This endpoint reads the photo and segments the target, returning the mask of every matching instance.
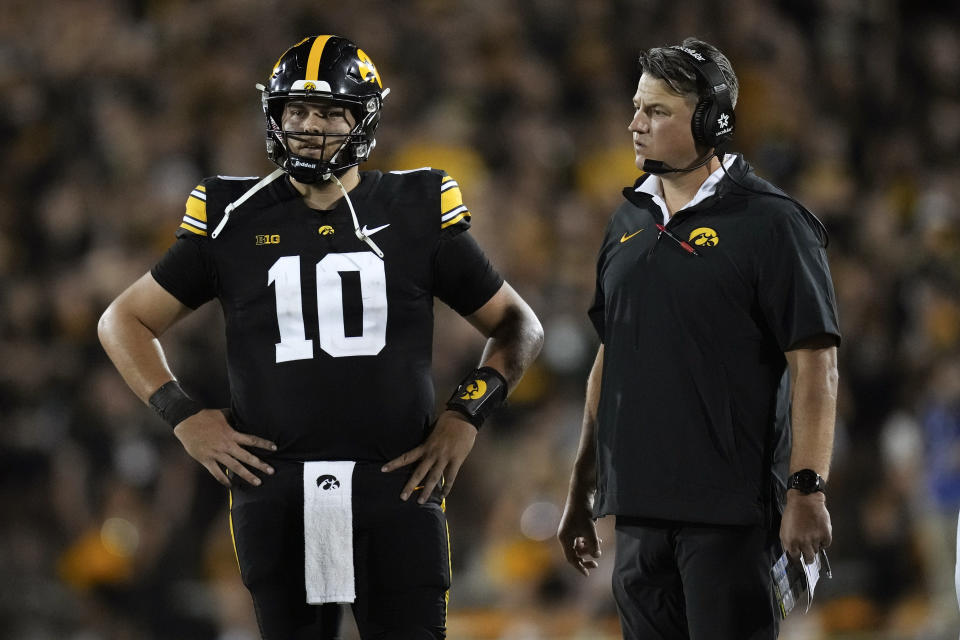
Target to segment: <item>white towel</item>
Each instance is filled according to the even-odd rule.
[[[353,555],[352,501],[352,478],[355,461],[314,461],[304,463],[303,481],[304,491],[304,524],[306,601],[309,605],[333,602],[351,603],[356,600]]]

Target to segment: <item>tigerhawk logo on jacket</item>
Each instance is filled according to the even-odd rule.
[[[719,238],[716,231],[707,227],[702,227],[693,230],[689,236],[688,241],[698,246],[705,247],[715,247],[719,242]]]

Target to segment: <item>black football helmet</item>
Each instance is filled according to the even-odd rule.
[[[330,178],[331,173],[340,176],[349,168],[367,159],[375,145],[375,132],[379,123],[383,100],[390,90],[383,88],[380,76],[372,60],[350,40],[335,35],[320,35],[305,38],[285,52],[276,63],[266,86],[257,85],[262,94],[262,107],[266,122],[266,146],[269,159],[299,182],[312,183]],[[323,134],[323,144],[340,142],[340,147],[328,161],[291,153],[286,136],[319,135],[303,132],[283,131],[281,124],[284,105],[292,98],[329,101],[350,109],[357,123],[349,134]]]

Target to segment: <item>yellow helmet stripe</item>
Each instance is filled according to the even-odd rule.
[[[319,68],[320,63],[325,46],[328,41],[332,36],[326,35],[324,36],[317,36],[311,48],[308,59],[305,80],[318,80]]]

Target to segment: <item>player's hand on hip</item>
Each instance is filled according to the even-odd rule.
[[[589,498],[569,496],[567,500],[559,526],[557,536],[567,562],[585,576],[589,576],[589,570],[598,567],[596,559],[600,557],[602,540],[598,537],[595,522],[592,516],[592,507]]]
[[[807,563],[811,562],[821,549],[829,547],[832,541],[832,528],[830,516],[825,504],[825,495],[821,492],[815,492],[808,495],[792,489],[787,492],[787,498],[781,522],[780,537],[783,548],[791,557],[796,558],[800,552]]]
[[[187,453],[205,467],[216,480],[225,486],[231,486],[230,480],[225,472],[225,468],[251,485],[261,485],[261,479],[252,472],[251,468],[270,474],[274,472],[273,468],[244,447],[253,447],[271,451],[276,451],[276,444],[259,437],[238,432],[229,425],[223,411],[207,409],[193,415],[179,423],[173,432],[180,441]]]
[[[456,412],[446,410],[439,417],[431,433],[423,443],[415,448],[390,461],[381,468],[382,472],[390,472],[419,461],[403,489],[400,498],[405,501],[419,488],[421,494],[418,499],[419,504],[424,504],[436,486],[442,485],[442,494],[445,498],[449,493],[461,467],[474,445],[477,429]]]

